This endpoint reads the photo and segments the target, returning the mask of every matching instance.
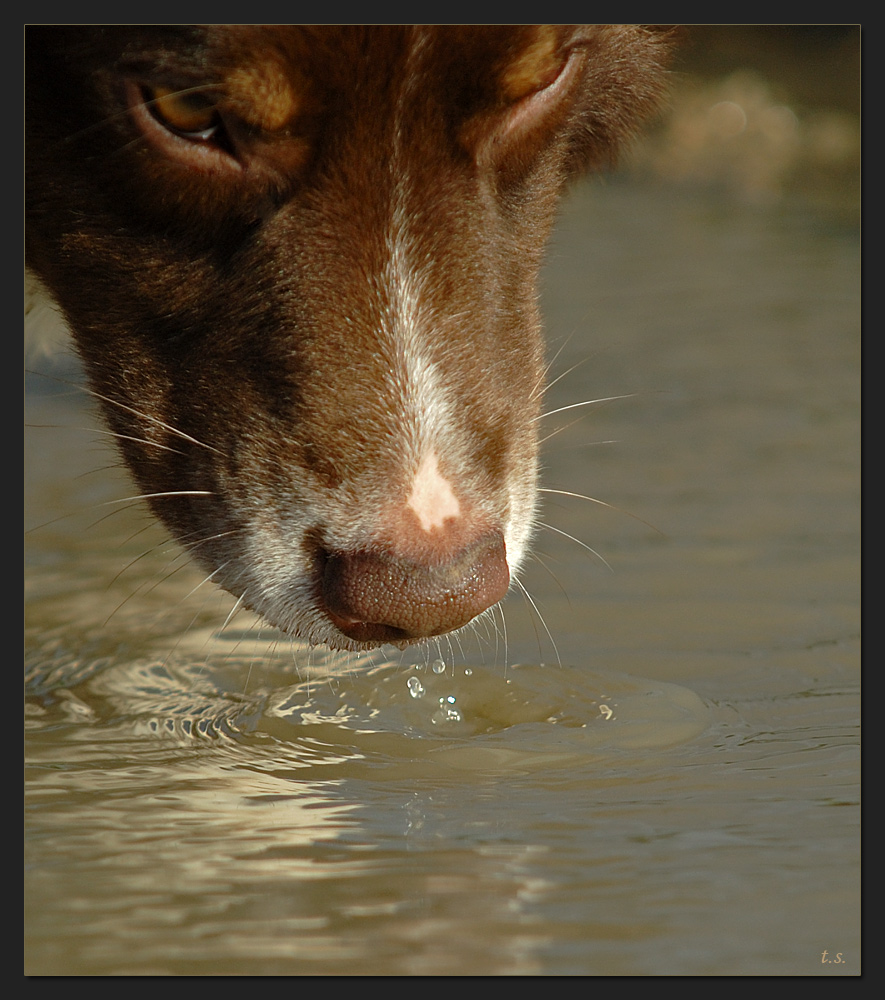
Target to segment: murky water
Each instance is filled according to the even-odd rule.
[[[408,657],[333,658],[300,649],[239,616],[220,631],[233,601],[212,593],[140,507],[114,502],[132,491],[84,411],[81,394],[50,378],[29,380],[30,420],[30,431],[27,510],[29,575],[28,632],[26,967],[31,974],[852,975],[859,973],[859,329],[857,232],[843,222],[784,208],[749,208],[613,183],[579,189],[571,199],[551,253],[545,296],[553,376],[548,409],[599,397],[627,397],[547,418],[545,486],[606,502],[549,492],[526,587],[538,611],[515,592],[493,624]],[[64,367],[40,360],[31,366],[68,378]]]

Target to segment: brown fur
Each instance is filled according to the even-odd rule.
[[[535,282],[559,195],[569,177],[606,162],[659,101],[665,45],[660,35],[636,26],[207,26],[30,27],[27,31],[27,247],[29,264],[49,288],[69,320],[90,379],[131,470],[158,515],[222,586],[281,628],[312,641],[351,649],[391,641],[405,644],[459,627],[501,599],[525,551],[535,506],[538,416],[543,374]],[[213,124],[207,137],[188,132],[190,122]],[[177,96],[190,88],[200,95],[192,106]]]

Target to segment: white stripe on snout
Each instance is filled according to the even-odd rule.
[[[446,521],[460,516],[460,504],[449,482],[439,471],[436,453],[430,452],[424,458],[412,482],[412,489],[406,504],[416,515],[422,528],[425,532],[444,527]]]
[[[428,342],[441,333],[425,287],[429,277],[417,263],[412,231],[414,221],[411,206],[422,206],[426,196],[417,192],[409,170],[403,114],[421,75],[419,68],[425,53],[426,38],[419,34],[409,49],[403,88],[397,98],[390,165],[392,184],[387,246],[389,255],[384,268],[383,283],[388,295],[387,332],[392,342],[394,359],[390,374],[402,407],[403,443],[408,449],[408,464],[419,463],[409,504],[430,526],[437,525],[437,517],[458,516],[458,504],[451,487],[438,473],[437,450],[450,468],[457,449],[451,439],[453,430],[452,408],[444,377],[432,360]],[[433,267],[424,257],[423,268]]]
[[[440,458],[450,473],[457,468],[467,445],[459,440],[453,402],[445,375],[431,359],[430,341],[441,336],[440,323],[427,292],[433,263],[416,253],[412,228],[414,221],[410,206],[422,205],[422,198],[415,191],[404,144],[401,117],[409,96],[408,85],[398,98],[391,163],[392,183],[386,260],[381,285],[387,292],[386,331],[393,349],[390,379],[401,409],[401,454],[407,467],[415,468],[405,506],[415,515],[423,532],[441,531],[447,522],[463,516],[456,490],[462,492],[457,478],[450,480],[440,472]],[[409,59],[421,61],[421,46],[411,50]],[[407,81],[420,78],[417,71],[406,75]]]
[[[389,355],[391,363],[388,375],[398,407],[404,459],[408,465],[418,464],[410,504],[427,530],[440,524],[439,517],[458,517],[458,503],[451,486],[439,473],[437,454],[450,466],[458,448],[452,438],[456,425],[444,377],[432,359],[428,341],[440,336],[439,319],[434,313],[426,288],[429,280],[415,264],[411,229],[412,221],[407,205],[410,180],[403,157],[397,147],[393,160],[397,163],[392,194],[388,251],[381,282],[388,298],[383,312],[384,328],[391,350]]]

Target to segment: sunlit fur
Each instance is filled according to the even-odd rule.
[[[538,425],[545,372],[535,283],[560,193],[570,177],[605,162],[658,103],[665,46],[660,33],[631,26],[216,26],[30,27],[27,32],[27,258],[69,320],[92,387],[132,472],[153,509],[215,581],[278,628],[314,643],[349,649],[418,642],[457,629],[496,604],[516,576],[530,545],[537,501]]]

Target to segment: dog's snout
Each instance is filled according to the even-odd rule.
[[[519,572],[534,530],[544,360],[538,306],[538,273],[560,195],[569,178],[612,161],[618,148],[658,103],[668,42],[657,26],[593,25],[92,25],[28,25],[27,251],[29,264],[45,282],[72,326],[92,386],[143,494],[208,575],[245,606],[291,636],[347,650],[416,642],[453,631],[497,604]]]
[[[322,597],[327,613],[339,631],[357,642],[408,643],[449,632],[459,628],[501,600],[509,587],[510,577],[503,537],[500,532],[491,532],[444,560],[420,561],[388,551],[368,551],[344,553],[326,553],[323,560]]]

